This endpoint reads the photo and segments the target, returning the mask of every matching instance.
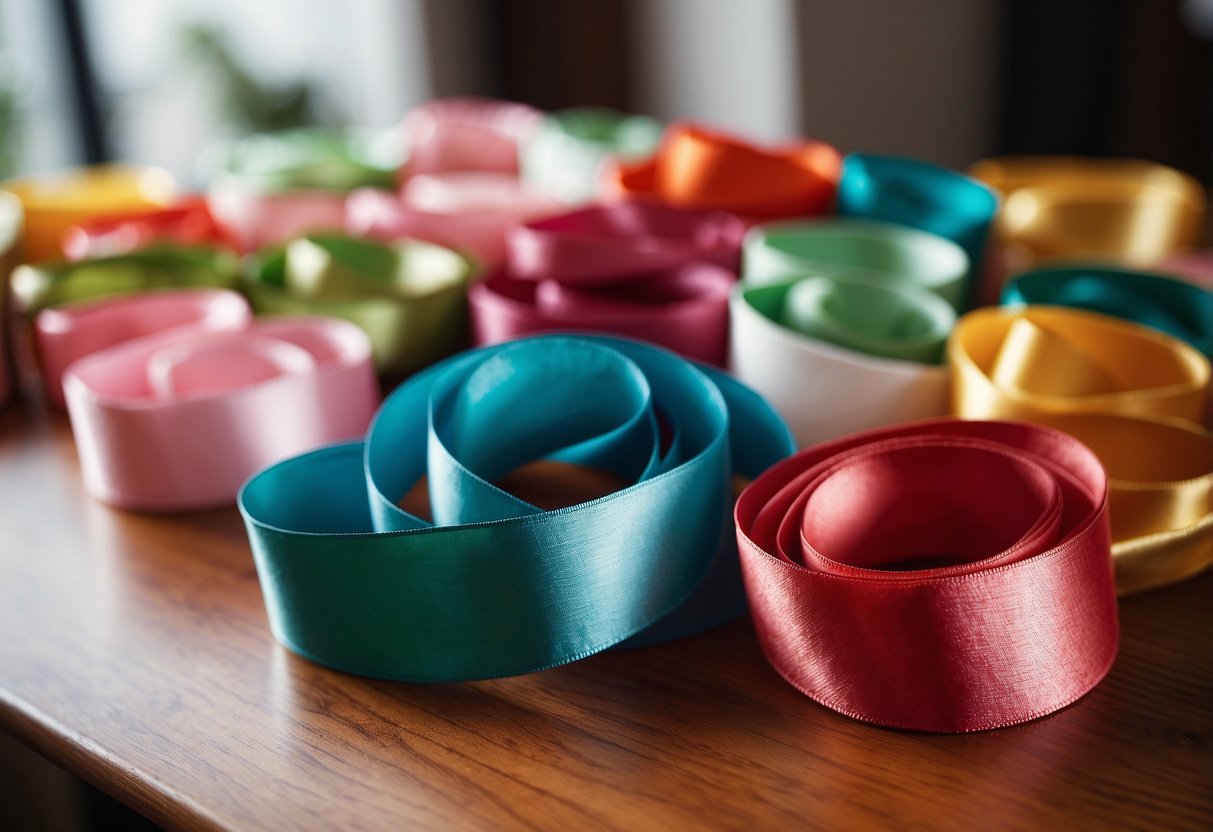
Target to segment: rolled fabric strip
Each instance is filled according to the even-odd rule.
[[[547,336],[466,352],[411,378],[384,401],[365,443],[336,446],[292,459],[260,473],[246,484],[240,498],[272,629],[284,646],[310,659],[349,672],[407,681],[448,681],[508,676],[561,665],[631,639],[649,641],[685,634],[725,621],[745,608],[727,519],[733,474],[754,475],[791,451],[787,428],[759,397],[721,373],[692,365],[658,348],[616,338]],[[605,469],[630,484],[600,498],[546,512],[492,484],[509,471],[543,458]],[[421,477],[427,478],[432,523],[397,506]]]
[[[363,433],[374,410],[378,392],[366,336],[352,323],[324,317],[284,318],[248,323],[248,308],[237,294],[223,291],[201,293],[189,290],[106,300],[54,310],[62,330],[60,338],[129,335],[131,340],[96,351],[69,365],[62,380],[86,488],[96,498],[122,508],[159,511],[198,509],[232,503],[243,480],[260,468],[312,448]],[[145,324],[180,319],[183,327],[144,335]]]
[[[625,202],[598,206],[517,226],[508,235],[509,256],[503,267],[468,292],[476,343],[495,343],[537,333],[556,331],[589,331],[619,334],[660,344],[684,356],[721,366],[726,358],[728,322],[728,294],[735,280],[744,223],[723,212],[686,212],[657,205]]]
[[[659,144],[663,127],[659,121],[646,116],[624,114],[607,108],[588,107],[571,109],[549,114],[520,142],[520,176],[524,183],[569,205],[588,203],[596,199],[606,163],[610,160],[629,161],[651,155]]]
[[[1206,204],[1205,191],[1195,179],[1179,171],[1150,162],[1124,159],[1087,159],[1072,157],[1024,157],[985,160],[971,167],[968,173],[999,191],[1005,198],[997,221],[999,238],[1009,274],[1040,265],[1069,260],[1099,261],[1146,266],[1176,250],[1193,246],[1199,241]]]
[[[14,195],[0,191],[0,406],[5,405],[17,390],[16,366],[13,360],[10,299],[11,295],[9,281],[11,272],[20,261],[23,214],[20,200]]]
[[[25,218],[23,257],[26,262],[35,263],[60,259],[63,255],[61,244],[66,229],[96,217],[132,210],[168,206],[176,196],[176,187],[173,177],[163,169],[120,165],[101,165],[41,176],[32,176],[0,182],[0,188],[16,195],[22,202]]]
[[[819,703],[855,719],[898,728],[940,732],[973,732],[1021,723],[1063,709],[1093,688],[1111,668],[1118,642],[1117,611],[1109,553],[1107,482],[1098,460],[1088,448],[1060,431],[1021,423],[956,421],[944,419],[869,431],[810,448],[778,464],[753,481],[739,497],[735,514],[743,574],[758,639],[770,663],[788,682]]]
[[[234,252],[201,246],[156,245],[128,254],[77,261],[20,266],[13,274],[13,290],[19,306],[26,314],[33,315],[45,308],[71,302],[154,289],[175,288],[231,288],[237,285],[239,278],[239,261]]]
[[[990,228],[998,209],[998,197],[988,186],[966,175],[915,159],[863,153],[850,153],[844,159],[837,205],[838,215],[896,223],[939,235],[960,245],[968,256],[971,270],[968,297],[972,297],[977,287],[985,259],[985,250]]]
[[[650,159],[618,165],[606,175],[604,193],[609,197],[627,197],[653,200],[680,208],[696,210],[725,210],[755,221],[826,213],[832,209],[841,171],[841,156],[832,146],[816,140],[804,140],[767,148],[757,146],[745,140],[698,125],[684,123],[668,126],[657,151]]]
[[[209,171],[208,206],[223,228],[247,250],[281,242],[312,231],[340,231],[344,227],[346,195],[358,187],[393,188],[403,154],[398,136],[388,133],[342,132],[307,128],[253,136],[211,150],[202,163]]]
[[[403,121],[403,132],[409,148],[409,157],[404,170],[407,176],[456,171],[483,171],[517,175],[519,170],[519,145],[542,121],[542,112],[523,104],[481,97],[454,97],[431,101],[410,110]]]
[[[1174,275],[1209,288],[1213,289],[1213,250],[1200,250],[1180,253],[1168,256],[1151,267],[1159,271]]]
[[[421,241],[404,240],[388,245],[343,236],[311,235],[290,241],[284,248],[267,250],[247,259],[244,288],[257,313],[282,314],[323,314],[342,318],[360,326],[370,338],[376,369],[382,374],[396,375],[411,373],[466,346],[468,338],[466,289],[473,267],[467,259],[452,250]]]
[[[92,219],[67,229],[63,237],[62,248],[67,260],[79,260],[129,253],[156,243],[167,243],[181,245],[213,245],[223,247],[236,247],[236,243],[222,231],[211,215],[204,197],[191,195],[165,208],[153,208]]]
[[[505,234],[513,224],[564,211],[563,204],[523,186],[514,176],[481,172],[455,172],[411,177],[397,194],[371,190],[356,191],[350,197],[347,207],[346,227],[351,234],[387,241],[407,237],[424,240],[461,251],[474,257],[484,270],[499,264],[505,256]]]
[[[976,309],[960,319],[948,347],[953,384],[953,412],[965,418],[1012,418],[1059,427],[1096,449],[1111,476],[1114,555],[1118,590],[1123,594],[1172,583],[1197,573],[1213,562],[1213,438],[1201,425],[1209,404],[1210,361],[1185,342],[1152,329],[1097,313],[1059,307]]]
[[[1128,320],[1166,332],[1189,343],[1208,356],[1213,354],[1213,292],[1187,282],[1155,274],[1100,267],[1076,267],[1039,270],[1023,274],[1004,287],[1002,301],[1004,305],[1049,305],[1081,308]]]
[[[912,353],[914,348],[935,357],[955,315],[948,305],[931,292],[908,285],[893,287],[871,282],[855,291],[856,280],[805,278],[763,286],[736,286],[731,298],[729,369],[741,380],[765,397],[790,425],[799,446],[806,447],[862,429],[946,414],[948,410],[948,369],[933,363],[884,357],[837,344],[813,335],[826,334],[845,344],[886,346],[885,354]],[[882,309],[870,306],[870,296],[883,292]]]
[[[807,275],[814,275],[848,279],[855,278],[918,286],[933,291],[959,309],[965,304],[970,262],[960,245],[938,235],[890,223],[853,219],[786,221],[763,224],[750,230],[744,243],[742,278],[747,285],[761,286]]]

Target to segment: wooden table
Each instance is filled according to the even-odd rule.
[[[1213,821],[1213,575],[1123,601],[1121,654],[1111,675],[1091,694],[1059,714],[1019,727],[965,736],[936,736],[885,730],[854,722],[813,703],[782,682],[763,660],[746,620],[660,648],[600,655],[560,669],[493,682],[425,686],[378,682],[332,672],[289,654],[271,638],[243,528],[235,509],[182,516],[144,516],[110,509],[84,495],[66,418],[26,403],[0,416],[0,728],[167,827],[219,829],[586,828],[644,829],[913,828],[1208,829]]]

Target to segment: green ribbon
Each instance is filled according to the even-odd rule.
[[[155,289],[180,288],[235,288],[239,281],[239,259],[233,252],[204,246],[181,246],[160,244],[127,254],[69,262],[64,261],[20,266],[13,272],[12,285],[19,307],[31,316],[45,308],[66,303]]]
[[[260,192],[274,192],[300,189],[346,191],[359,187],[393,188],[404,155],[397,137],[390,133],[350,132],[316,128],[301,128],[273,133],[252,135],[212,150],[205,160],[213,178],[233,179]]]
[[[411,239],[386,245],[339,235],[315,234],[299,238],[281,248],[269,249],[249,258],[245,272],[245,289],[255,312],[272,314],[322,314],[343,318],[360,326],[370,336],[376,367],[382,375],[409,374],[464,347],[468,337],[466,289],[474,267],[468,259],[447,248]]]
[[[743,248],[743,281],[750,285],[763,285],[809,275],[913,285],[935,292],[958,310],[965,303],[969,258],[958,244],[932,233],[882,222],[845,219],[837,220],[779,222],[758,226],[749,233]]]
[[[609,159],[632,160],[650,155],[658,147],[663,129],[660,122],[647,116],[625,114],[607,108],[587,107],[564,110],[547,115],[540,125],[520,145],[520,175],[527,184],[564,201],[575,204],[592,201],[598,196],[600,174],[603,163]]]

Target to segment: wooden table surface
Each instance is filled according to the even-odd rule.
[[[780,680],[762,659],[747,620],[655,649],[603,654],[563,668],[491,682],[423,686],[381,682],[331,672],[286,652],[271,639],[243,526],[235,509],[180,516],[145,516],[110,509],[84,495],[66,418],[26,403],[0,413],[0,728],[167,827],[243,829],[551,828],[588,829],[959,828],[1208,829],[1213,816],[1213,575],[1122,601],[1122,649],[1112,673],[1094,692],[1062,712],[1023,726],[968,736],[936,736],[881,729],[851,721],[811,702]]]

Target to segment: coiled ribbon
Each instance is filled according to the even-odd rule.
[[[693,124],[684,123],[668,126],[656,153],[650,159],[617,165],[605,178],[604,195],[614,198],[641,198],[691,210],[724,210],[755,221],[826,213],[832,209],[841,172],[841,156],[832,146],[815,140],[804,140],[775,147],[760,147],[742,139]]]
[[[606,206],[597,206],[517,226],[508,234],[508,257],[503,267],[468,292],[476,343],[494,343],[546,331],[595,331],[626,335],[659,344],[683,355],[719,366],[724,363],[727,344],[729,291],[735,281],[745,223],[723,212],[688,212],[652,204],[621,202]]]
[[[253,472],[280,459],[334,441],[359,435],[366,428],[378,398],[368,339],[357,326],[341,320],[320,317],[278,318],[252,323],[249,307],[238,294],[220,290],[179,290],[105,299],[48,310],[39,324],[55,333],[57,354],[89,354],[66,367],[63,386],[86,488],[98,499],[123,508],[164,511],[204,508],[231,503],[241,483]]]
[[[520,145],[539,125],[543,117],[537,109],[515,102],[470,96],[437,99],[414,108],[405,116],[402,128],[410,152],[404,173],[409,177],[424,174],[458,171],[479,171],[518,175]]]
[[[23,257],[26,262],[37,263],[62,258],[61,242],[67,229],[93,218],[131,210],[166,206],[174,199],[176,188],[172,175],[162,169],[119,165],[105,165],[66,171],[58,174],[9,180],[0,185],[0,189],[11,192],[21,200],[25,214]]]
[[[312,235],[290,241],[284,248],[262,252],[247,262],[244,288],[258,314],[322,314],[342,318],[360,326],[370,338],[377,371],[386,375],[408,374],[465,347],[468,338],[466,289],[473,266],[456,252],[425,242],[406,240],[388,246],[344,236]]]
[[[12,270],[20,261],[20,251],[23,215],[20,201],[13,195],[0,190],[0,406],[6,403],[15,392],[17,375],[12,349],[12,333],[9,325],[11,319],[9,281]]]
[[[1082,696],[1104,678],[1115,656],[1119,628],[1109,555],[1107,487],[1103,470],[1091,450],[1057,430],[1019,423],[936,420],[853,435],[800,452],[762,474],[740,495],[735,512],[743,575],[758,639],[772,666],[791,684],[824,706],[857,719],[898,728],[944,732],[976,731],[1019,723],[1056,711]]]
[[[540,124],[523,139],[520,145],[520,177],[524,183],[569,205],[593,202],[598,195],[605,164],[610,160],[629,161],[651,155],[659,145],[662,129],[660,122],[646,116],[628,115],[604,108],[588,107],[566,110],[546,115]]]
[[[234,248],[238,245],[222,231],[212,216],[204,197],[192,196],[179,200],[169,207],[146,209],[91,219],[70,228],[63,234],[62,249],[68,260],[79,260],[130,253],[157,243],[165,243],[189,246],[211,245]]]
[[[730,378],[637,342],[597,337],[544,336],[464,353],[412,377],[384,402],[365,442],[332,447],[283,462],[251,479],[239,497],[274,633],[285,646],[317,662],[350,672],[410,681],[466,680],[520,674],[569,662],[636,637],[648,641],[684,634],[723,621],[744,608],[728,520],[732,474],[754,475],[792,450],[785,426],[760,398]],[[601,498],[549,512],[497,488],[493,482],[524,463],[545,458],[606,469],[630,484]],[[398,507],[402,498],[423,477],[427,478],[433,524]]]
[[[1209,404],[1210,366],[1208,359],[1180,340],[1148,328],[1097,313],[1059,307],[976,309],[960,319],[949,344],[954,412],[961,417],[1021,419],[1053,426],[1077,437],[1098,452],[1110,478],[1112,537],[1118,591],[1125,594],[1167,584],[1193,575],[1213,563],[1213,437],[1201,426]]]

